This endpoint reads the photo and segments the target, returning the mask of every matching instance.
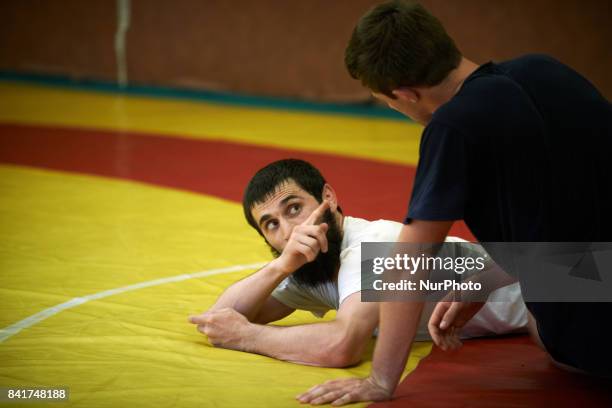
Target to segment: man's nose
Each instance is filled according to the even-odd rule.
[[[281,230],[282,236],[285,242],[287,242],[288,241],[295,226],[293,224],[286,222],[282,222],[281,225]]]

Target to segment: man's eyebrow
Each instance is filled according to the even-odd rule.
[[[291,194],[281,200],[280,203],[281,206],[286,204],[289,201],[296,198],[302,198],[297,195],[293,194]],[[260,219],[258,223],[259,226],[261,227],[264,222],[271,218],[271,214],[264,214]]]

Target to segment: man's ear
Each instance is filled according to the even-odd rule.
[[[322,194],[322,199],[327,201],[329,202],[329,206],[331,211],[334,212],[336,211],[338,206],[336,194],[334,190],[330,185],[326,183],[324,186]]]
[[[420,94],[416,89],[405,87],[401,87],[393,90],[391,94],[395,95],[398,99],[412,103],[418,102],[420,98]]]

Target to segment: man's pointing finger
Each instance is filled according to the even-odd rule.
[[[305,224],[314,225],[319,224],[321,221],[324,214],[329,208],[329,202],[325,200],[319,205],[319,207],[313,211],[306,221]]]

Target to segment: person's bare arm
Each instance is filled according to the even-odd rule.
[[[371,375],[378,384],[387,389],[392,393],[396,386],[404,369],[408,355],[415,337],[423,308],[423,302],[412,301],[408,302],[383,302],[380,306],[380,315],[379,336],[374,356]],[[443,242],[453,222],[449,221],[426,221],[414,220],[412,223],[404,226],[398,238],[398,242],[413,243],[439,243]]]
[[[246,317],[251,322],[265,323],[281,319],[291,313],[295,310],[278,301],[271,296],[272,291],[288,276],[282,269],[278,267],[278,261],[274,260],[253,274],[233,284],[225,290],[215,303],[207,312],[218,311],[225,308],[230,308],[235,310]]]
[[[374,303],[361,303],[359,292],[349,296],[342,304],[334,321],[284,327],[278,326],[251,324],[230,308],[207,314],[199,323],[202,331],[215,346],[266,355],[275,358],[300,364],[330,367],[342,367],[352,365],[358,362],[378,322],[378,305]]]
[[[375,350],[371,374],[367,379],[360,379],[333,380],[314,387],[297,397],[300,402],[305,403],[319,404],[333,402],[334,405],[342,405],[350,402],[376,400],[385,400],[390,398],[397,384],[404,369],[409,352],[417,330],[423,308],[423,302],[413,301],[409,302],[384,302],[380,304],[380,312],[379,335]],[[404,226],[398,238],[398,242],[415,243],[439,243],[443,242],[453,222],[449,221],[426,221],[414,220],[412,223]]]
[[[253,352],[288,361],[303,364],[331,367],[342,367],[355,364],[360,361],[362,354],[378,323],[378,305],[374,303],[361,303],[359,292],[351,295],[342,304],[334,321],[285,327],[275,326],[263,326],[257,336],[253,338],[251,343]]]
[[[281,255],[258,271],[244,279],[228,287],[208,311],[209,312],[217,311],[226,308],[231,308],[239,312],[252,322],[266,323],[270,321],[278,320],[290,314],[294,309],[288,307],[270,296],[272,292],[280,283],[284,279],[289,276],[307,262],[313,261],[320,251],[326,252],[328,246],[326,235],[328,225],[324,223],[319,224],[321,218],[329,206],[328,201],[323,201],[302,224],[295,227]]]

